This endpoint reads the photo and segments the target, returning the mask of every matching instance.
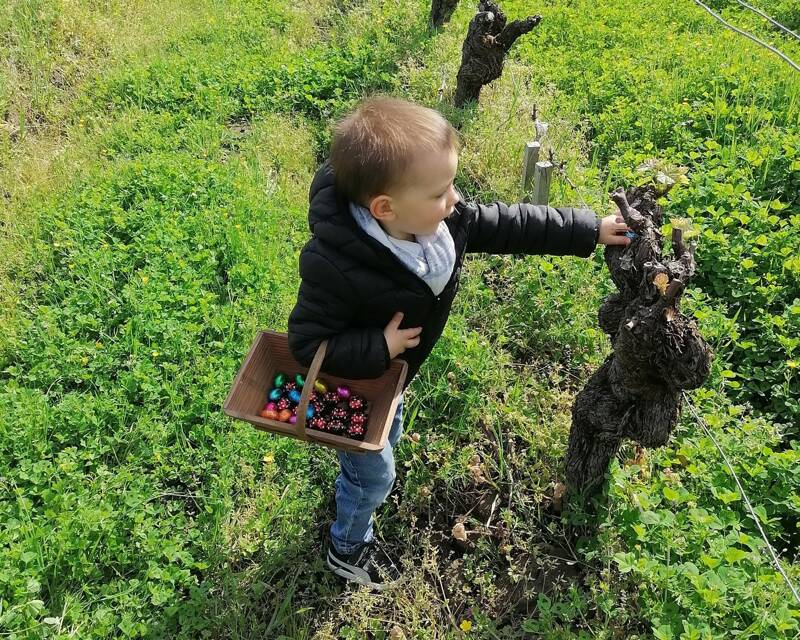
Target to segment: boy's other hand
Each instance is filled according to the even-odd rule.
[[[403,313],[398,311],[394,315],[384,330],[384,334],[390,355],[392,359],[406,350],[415,347],[419,344],[422,327],[409,328],[400,330],[399,326],[403,318]]]
[[[630,243],[631,239],[623,235],[630,230],[620,212],[606,216],[602,219],[600,225],[600,233],[598,239],[598,244],[611,245],[626,245]]]

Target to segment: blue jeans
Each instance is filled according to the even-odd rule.
[[[390,431],[387,444],[381,452],[373,453],[355,453],[341,450],[337,450],[341,471],[335,482],[337,512],[336,519],[330,529],[331,541],[338,553],[349,554],[363,543],[373,541],[373,511],[385,501],[392,489],[395,479],[394,449],[402,434],[403,399],[401,395]]]

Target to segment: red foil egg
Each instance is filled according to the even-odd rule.
[[[349,408],[355,411],[361,411],[365,409],[367,405],[366,400],[362,397],[358,395],[354,395],[349,398],[348,404]]]
[[[327,406],[324,402],[320,401],[316,401],[318,402],[311,403],[310,406],[313,407],[315,415],[321,415],[326,412]]]
[[[350,416],[350,424],[351,426],[364,428],[367,423],[367,418],[365,414],[361,413],[356,413]]]
[[[365,428],[351,424],[347,430],[347,436],[354,439],[362,440],[365,434]]]
[[[329,427],[331,432],[335,434],[343,434],[346,432],[347,428],[344,422],[340,420],[333,419],[329,423]]]

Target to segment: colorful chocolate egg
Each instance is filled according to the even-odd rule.
[[[349,408],[355,411],[361,411],[366,409],[367,404],[365,399],[359,395],[355,394],[350,397],[348,404]]]
[[[347,427],[343,421],[339,420],[332,419],[328,424],[330,431],[335,434],[342,434],[346,432]]]
[[[314,390],[321,394],[323,394],[327,393],[328,389],[325,383],[319,380],[316,380],[314,384]]]
[[[297,374],[295,377],[295,381],[298,387],[298,388],[302,388],[304,386],[305,382],[305,378],[301,374]]]
[[[343,385],[337,387],[337,394],[340,398],[344,399],[348,399],[351,395],[351,391],[349,387]]]
[[[286,409],[281,411],[280,411],[278,415],[278,419],[282,422],[287,422],[291,416],[292,414],[290,409]]]
[[[276,401],[283,397],[283,391],[279,388],[274,388],[269,394],[269,400],[274,401]]]
[[[355,439],[362,440],[365,434],[365,428],[363,427],[355,426],[351,424],[347,430],[347,436]]]
[[[299,403],[301,398],[301,394],[300,391],[295,389],[295,390],[290,391],[288,395],[289,400],[290,400],[295,403]]]
[[[365,427],[367,423],[367,418],[365,414],[361,413],[355,413],[350,416],[350,426]]]
[[[289,420],[289,424],[296,424],[298,420],[297,407],[292,410],[292,414]],[[310,407],[306,412],[306,421],[308,425],[310,420],[313,416],[313,412]]]
[[[284,383],[286,379],[286,375],[282,373],[278,373],[280,374],[277,374],[274,380],[274,387],[281,387]]]
[[[278,412],[274,410],[268,410],[264,409],[260,414],[261,417],[272,420],[277,420],[278,418]]]

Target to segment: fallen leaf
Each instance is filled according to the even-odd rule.
[[[459,522],[453,526],[451,534],[454,538],[463,542],[467,542],[467,535],[465,527],[463,523]]]
[[[566,492],[566,485],[561,482],[557,482],[554,487],[553,496],[553,505],[557,511],[561,511],[564,496]]]
[[[469,468],[471,474],[474,480],[479,483],[485,483],[486,479],[483,474],[480,464],[475,464]]]
[[[391,628],[389,632],[389,636],[390,640],[405,640],[406,637],[403,631],[399,626],[396,625]]]

